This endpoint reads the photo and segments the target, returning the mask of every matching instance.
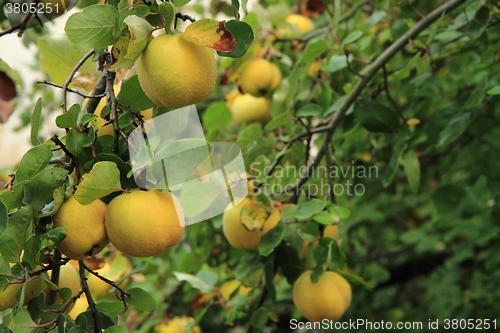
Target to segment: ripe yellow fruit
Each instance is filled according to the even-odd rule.
[[[260,246],[261,237],[278,224],[281,218],[279,209],[274,208],[271,214],[265,222],[262,231],[248,231],[241,222],[240,216],[241,210],[244,205],[249,203],[250,199],[246,198],[239,205],[223,213],[223,233],[230,244],[236,248],[241,249],[248,249],[255,250]]]
[[[323,237],[328,237],[333,239],[338,240],[339,234],[338,225],[329,225],[327,226],[326,226],[323,233]],[[310,242],[308,241],[303,241],[303,244],[301,252],[301,258],[305,258],[307,253],[307,248]],[[319,239],[318,239],[313,242],[315,246],[319,243]]]
[[[56,248],[68,258],[78,260],[82,259],[86,256],[91,256],[100,253],[109,242],[104,225],[104,219],[107,205],[98,199],[88,205],[82,205],[72,196],[63,203],[57,212],[53,217],[53,228],[62,227],[66,230],[66,238],[61,242],[56,244]]]
[[[238,89],[234,89],[225,95],[227,108],[228,107],[231,110],[233,103],[236,98],[237,97],[242,95],[239,91]]]
[[[134,190],[129,193],[122,194],[112,200],[109,204],[106,214],[106,229],[111,243],[119,250],[125,254],[136,257],[144,257],[157,255],[167,248],[172,247],[180,240],[183,234],[185,223],[185,219],[182,208],[177,198],[167,191],[160,191],[154,190],[146,191]]]
[[[194,321],[194,318],[185,316],[176,316],[166,324],[160,324],[154,328],[155,333],[201,333],[201,330],[199,326],[195,326],[190,330],[186,332],[185,327],[189,323]]]
[[[21,288],[23,284],[14,284],[8,286],[4,291],[0,292],[0,312],[8,308],[13,308],[17,303],[16,296],[18,292]],[[43,274],[32,277],[33,280],[28,281],[24,293],[24,305],[28,304],[31,300],[40,294],[44,288],[45,284],[41,275]],[[41,269],[40,265],[34,271]]]
[[[84,312],[87,310],[88,306],[88,302],[84,293],[74,302],[73,307],[69,313],[68,314],[72,317],[70,318],[76,319],[80,313]]]
[[[350,285],[340,274],[330,271],[326,271],[320,277],[317,283],[312,283],[310,277],[312,271],[306,271],[294,282],[292,295],[295,306],[304,317],[311,321],[320,321],[324,319],[335,321],[339,320],[350,304],[352,295]]]
[[[160,35],[151,41],[141,55],[137,71],[140,84],[144,92],[152,101],[160,106],[169,107],[174,109],[201,102],[212,92],[216,82],[217,72],[215,57],[210,49],[185,40],[178,35]]]
[[[294,27],[294,30],[292,30],[287,26],[283,26],[279,27],[276,34],[280,37],[291,38],[300,37],[311,31],[315,29],[315,25],[309,18],[302,15],[296,14],[293,14],[286,16],[285,21]]]
[[[58,289],[67,288],[71,289],[72,293],[71,297],[77,295],[81,289],[79,273],[71,264],[67,264],[60,267]],[[58,293],[55,303],[63,303]],[[51,270],[48,275],[51,277]]]
[[[239,84],[244,93],[252,95],[256,97],[269,96],[278,88],[281,82],[282,75],[278,67],[267,60],[262,58],[260,59],[254,59],[249,61],[242,71],[238,81]]]
[[[112,281],[117,282],[128,274],[134,269],[129,259],[117,253],[112,261],[107,261],[104,266],[104,267],[96,271],[100,275]],[[89,274],[88,277],[87,282],[92,295],[94,296],[109,297],[113,297],[116,295],[109,292],[113,287],[99,278],[92,274]],[[130,278],[128,278],[120,284],[119,288],[124,288],[128,285]]]
[[[269,100],[263,97],[255,97],[249,94],[245,94],[236,97],[232,103],[231,112],[232,116],[234,120],[237,124],[246,124],[254,122],[258,122],[262,124],[266,124],[271,118],[270,110],[271,104]]]

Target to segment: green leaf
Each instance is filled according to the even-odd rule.
[[[38,136],[38,134],[40,127],[40,122],[42,106],[42,98],[38,98],[34,109],[31,118],[31,129],[30,136],[32,145],[35,146],[39,145],[40,143]]]
[[[8,212],[7,208],[2,201],[2,199],[0,199],[0,236],[7,227],[8,219]]]
[[[243,56],[251,45],[254,39],[254,34],[252,28],[246,23],[241,21],[235,20],[231,20],[224,23],[225,27],[228,31],[232,33],[236,43],[236,47],[233,51],[229,53],[224,53],[219,51],[216,53],[220,56],[225,57],[238,58]]]
[[[6,191],[1,194],[0,193],[0,198],[8,209],[11,210],[21,207],[23,204],[23,199],[22,186],[24,186],[24,184],[22,184],[18,195],[13,191]]]
[[[474,17],[468,25],[465,34],[473,39],[477,39],[483,33],[487,26],[489,22],[490,18],[490,8],[487,6],[482,6],[476,13]]]
[[[19,306],[17,313],[12,313],[11,322],[13,331],[17,333],[32,333],[37,331],[36,325],[31,318],[29,312],[25,309]]]
[[[151,108],[157,105],[149,99],[144,93],[140,85],[137,75],[134,75],[122,84],[121,90],[117,97],[119,101],[136,111],[143,111]]]
[[[314,221],[326,225],[334,224],[335,222],[335,221],[330,213],[326,211],[323,211],[316,214],[312,217]]]
[[[138,309],[146,312],[150,312],[154,311],[156,307],[156,303],[153,297],[147,292],[140,288],[133,288],[126,291],[131,296],[126,298],[127,303],[133,306]]]
[[[496,95],[500,94],[500,84],[499,86],[495,86],[495,87],[487,91],[487,94]]]
[[[477,86],[472,92],[470,96],[465,105],[465,109],[469,110],[481,104],[486,94],[488,83],[487,77],[485,77]]]
[[[328,202],[327,205],[327,209],[330,214],[337,217],[341,219],[345,219],[349,218],[351,214],[350,210],[344,207]]]
[[[95,133],[92,129],[87,132],[79,132],[76,128],[72,128],[68,133],[66,137],[66,146],[69,152],[75,156],[79,157],[83,149],[84,148],[90,146],[94,141],[95,137]]]
[[[391,27],[391,35],[394,41],[395,41],[401,37],[405,33],[409,30],[409,28],[406,22],[406,19],[399,19],[394,21]]]
[[[265,325],[267,322],[269,316],[268,315],[268,311],[265,309],[261,307],[252,313],[249,324],[251,325],[258,329],[262,329]]]
[[[151,34],[150,32],[153,28],[150,23],[143,19],[135,15],[129,15],[124,21],[128,27],[131,35],[125,59],[134,60],[138,58],[142,52],[146,47]]]
[[[62,241],[66,236],[66,232],[64,228],[60,227],[56,228],[51,230],[46,234],[49,239],[55,243],[58,243]]]
[[[331,57],[327,63],[323,62],[321,66],[321,70],[328,73],[333,73],[345,68],[347,68],[347,61],[352,62],[354,58],[354,54],[350,54],[346,57],[345,55],[335,55]]]
[[[125,326],[119,325],[113,325],[113,326],[106,328],[106,333],[117,333],[128,332],[127,328]],[[123,308],[123,304],[121,301],[120,303],[122,306]],[[117,303],[119,302],[114,302]]]
[[[16,171],[16,177],[14,181],[14,186],[22,182],[22,181],[29,180],[44,169],[48,165],[50,160],[52,156],[50,145],[46,144],[42,144],[30,149],[22,158],[20,163]]]
[[[297,111],[296,115],[299,117],[318,116],[322,113],[322,109],[319,105],[310,103],[303,106]]]
[[[197,183],[184,191],[183,191],[180,199],[180,203],[184,210],[185,217],[194,217],[208,209],[221,192],[219,185],[213,182],[205,182],[203,183]]]
[[[176,7],[180,7],[184,5],[185,5],[191,1],[192,0],[173,0],[173,2],[175,6]]]
[[[341,269],[337,269],[336,272],[345,278],[350,284],[354,284],[363,286],[365,288],[370,291],[374,289],[375,285],[366,281],[361,277],[357,275],[349,273]]]
[[[89,48],[77,45],[71,42],[65,33],[60,34],[48,34],[37,39],[38,50],[40,53],[40,60],[42,68],[50,77],[54,84],[63,85],[70,73],[78,62],[91,50]],[[89,74],[94,77],[95,66],[91,59],[87,59],[79,69],[79,72]]]
[[[435,206],[440,210],[444,212],[450,212],[457,209],[458,206],[467,193],[464,187],[460,185],[456,184],[445,184],[438,187],[432,194],[432,199]]]
[[[84,46],[97,49],[106,47],[113,44],[117,41],[117,37],[115,37],[118,24],[119,13],[117,9],[110,5],[94,5],[86,8],[81,12],[76,13],[70,16],[66,22],[65,31],[70,41],[78,45]]]
[[[312,199],[304,203],[297,205],[297,210],[294,215],[297,220],[307,220],[312,218],[312,216],[320,212],[325,208],[326,204],[320,200],[318,199]]]
[[[407,144],[406,143],[393,150],[393,152],[386,171],[383,182],[383,186],[385,187],[389,186],[392,182],[395,176],[399,166],[399,160],[406,149],[407,148]]]
[[[417,193],[419,188],[420,182],[420,164],[419,160],[418,155],[415,150],[410,150],[406,155],[403,161],[403,165],[405,170],[410,187],[414,193]]]
[[[326,41],[327,40],[321,39],[316,40],[316,41],[308,43],[306,47],[303,52],[302,56],[299,63],[302,64],[306,63],[315,59],[326,51],[328,50],[328,45]]]
[[[121,189],[120,177],[120,173],[116,164],[108,161],[104,161],[102,162],[98,162],[93,166],[91,171],[83,176],[83,178],[79,185],[76,186],[75,199],[83,205],[89,204],[96,200]]]
[[[73,104],[67,112],[61,115],[56,118],[56,125],[60,128],[76,128],[78,123],[79,113],[80,115],[81,106],[78,104]]]
[[[298,233],[300,237],[304,240],[311,242],[315,241],[320,235],[320,230],[319,232],[318,224],[314,222],[308,222],[297,230]]]
[[[374,100],[361,99],[358,103],[355,103],[354,110],[354,114],[363,127],[372,132],[391,132],[399,127],[400,120],[399,116],[395,110],[384,105]]]
[[[302,274],[302,270],[297,264],[300,260],[299,255],[296,250],[288,245],[282,243],[275,249],[277,263],[286,278],[288,283],[292,285],[298,277]]]
[[[272,119],[265,127],[266,132],[267,131],[271,131],[279,127],[286,125],[289,121],[293,119],[292,114],[289,112],[285,112]]]
[[[342,40],[342,43],[340,47],[341,49],[347,44],[354,42],[360,38],[362,36],[363,32],[361,31],[353,31]]]
[[[33,218],[33,208],[30,206],[25,206],[17,211],[12,215],[10,217],[8,221],[7,227],[0,236],[0,252],[10,263],[17,262],[18,255],[22,252],[20,248],[23,243],[26,236],[27,236],[26,231]]]
[[[285,226],[283,222],[279,221],[277,225],[275,226],[264,235],[262,236],[260,244],[258,250],[260,255],[266,257],[270,255],[273,251],[275,247],[279,245],[285,233]]]
[[[202,118],[204,126],[209,130],[218,129],[224,130],[230,125],[232,121],[232,117],[229,109],[224,101],[219,101],[211,104],[204,112]]]
[[[330,256],[331,254],[330,261],[330,266],[334,268],[341,268],[345,265],[346,259],[347,261],[345,254],[341,251],[337,241],[338,240],[332,239],[334,241],[331,243],[330,252]]]
[[[439,137],[438,146],[442,147],[447,145],[453,142],[461,136],[467,129],[472,120],[471,113],[465,113],[451,120],[444,129],[440,132]]]
[[[178,281],[187,281],[192,287],[201,291],[202,292],[207,293],[213,291],[213,286],[212,286],[204,281],[200,278],[196,276],[193,275],[180,272],[173,272]]]
[[[68,175],[68,170],[61,168],[49,168],[38,174],[30,181],[24,185],[24,197],[23,202],[27,205],[32,206],[36,212],[40,211],[47,204],[53,201],[54,195],[54,191],[64,183]]]

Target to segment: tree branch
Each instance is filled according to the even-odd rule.
[[[77,63],[70,73],[62,87],[63,91],[62,105],[63,109],[63,113],[67,113],[66,99],[66,95],[68,87],[71,81],[78,70],[88,58],[89,58],[94,54],[94,50],[91,50]],[[66,129],[66,132],[68,132],[68,129]]]
[[[89,289],[85,275],[85,269],[86,265],[84,264],[83,260],[79,260],[79,272],[82,288],[84,291],[86,295],[87,301],[89,305],[93,319],[94,323],[94,332],[97,333],[102,333],[102,331],[98,317],[96,308]]]
[[[409,30],[392,44],[368,67],[360,73],[365,76],[360,79],[343,101],[336,113],[331,116],[328,127],[329,127],[324,140],[313,163],[309,165],[304,175],[300,178],[291,199],[292,203],[298,199],[298,192],[308,179],[314,167],[320,163],[326,151],[336,129],[340,124],[345,114],[349,108],[357,99],[363,90],[379,70],[395,55],[404,48],[409,41],[415,38],[425,29],[435,21],[440,18],[443,13],[451,11],[467,1],[465,0],[450,0],[430,13],[416,24]]]

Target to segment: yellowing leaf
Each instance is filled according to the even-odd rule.
[[[244,205],[241,210],[241,222],[247,230],[252,231],[262,230],[265,222],[271,214],[273,207],[272,201],[269,196],[263,193],[255,196],[249,197],[249,202]]]
[[[184,40],[189,41],[201,46],[210,47],[218,51],[225,53],[231,53],[236,47],[236,42],[233,35],[225,27],[224,22],[211,19],[201,19],[189,25],[181,36]]]

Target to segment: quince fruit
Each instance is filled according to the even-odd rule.
[[[302,15],[296,14],[291,14],[286,17],[284,21],[292,26],[292,29],[290,29],[290,26],[284,25],[279,27],[276,33],[277,37],[291,38],[295,38],[300,37],[311,31],[315,29],[315,25],[309,18]]]
[[[194,321],[194,318],[185,316],[177,316],[170,320],[168,323],[164,324],[157,325],[154,330],[155,333],[201,333],[201,330],[199,326],[194,326],[191,330],[187,331],[185,330],[185,326]]]
[[[112,281],[117,282],[130,273],[134,269],[129,259],[126,257],[117,253],[114,258],[110,261],[105,262],[104,267],[96,271],[102,276]],[[109,292],[113,287],[109,284],[92,274],[89,274],[87,281],[90,291],[93,296],[110,297],[114,297],[114,294]],[[124,288],[128,285],[130,278],[128,278],[122,282],[119,287]]]
[[[234,120],[238,125],[242,124],[246,124],[254,122],[258,122],[264,125],[265,124],[270,121],[271,117],[270,111],[271,107],[271,104],[269,100],[263,97],[255,97],[250,94],[245,94],[236,97],[232,103],[231,112],[232,116]]]
[[[81,204],[72,196],[63,202],[59,209],[53,217],[53,228],[62,227],[66,230],[66,237],[60,242],[55,245],[63,255],[71,259],[80,260],[87,256],[91,256],[100,253],[105,246],[109,243],[104,224],[104,219],[107,205],[100,200],[96,200],[90,204],[86,205]]]
[[[279,208],[274,208],[271,214],[265,222],[262,231],[248,231],[242,223],[240,215],[242,207],[251,201],[247,198],[235,207],[224,212],[223,217],[223,233],[230,244],[236,248],[241,249],[248,249],[255,250],[259,247],[262,236],[264,235],[275,226],[276,226],[281,219]]]
[[[31,300],[40,294],[44,288],[45,284],[41,275],[32,276],[26,284],[24,291],[24,305],[28,304]],[[16,296],[19,290],[22,288],[23,284],[11,284],[4,290],[0,294],[0,312],[8,308],[14,308],[17,303]],[[33,271],[37,271],[43,267],[39,266]]]
[[[249,61],[243,69],[238,79],[238,83],[244,93],[250,94],[256,97],[269,96],[278,88],[281,82],[282,75],[278,67],[267,60],[261,58],[259,59],[254,59]]]
[[[312,283],[310,276],[313,271],[306,271],[298,277],[293,286],[292,296],[294,304],[301,314],[310,321],[314,322],[318,322],[324,319],[335,321],[339,320],[350,304],[352,295],[350,285],[340,274],[330,271],[324,272],[316,283]]]
[[[122,194],[116,197],[109,203],[105,218],[106,229],[111,243],[119,250],[125,254],[135,257],[144,257],[157,255],[167,248],[172,247],[180,240],[183,234],[185,223],[185,219],[182,208],[177,198],[168,191],[152,190],[148,191],[132,190],[131,192]]]
[[[176,109],[189,105],[198,103],[205,99],[212,91],[216,83],[217,71],[215,57],[210,49],[182,39],[180,35],[160,35],[152,40],[143,52],[139,60],[137,72],[140,84],[145,94],[157,105]]]

